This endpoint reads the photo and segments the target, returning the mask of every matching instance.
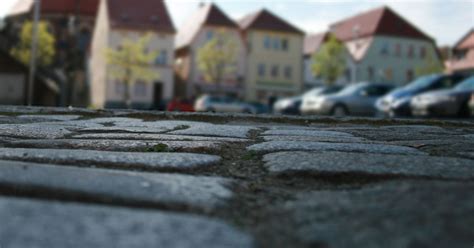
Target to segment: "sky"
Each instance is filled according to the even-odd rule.
[[[231,17],[236,19],[265,7],[308,33],[322,32],[328,29],[329,24],[364,11],[386,5],[390,7],[430,36],[436,39],[438,45],[454,45],[469,29],[474,28],[474,0],[272,0],[213,0]],[[203,0],[165,0],[173,19],[175,26],[179,29],[188,16],[192,14],[201,2],[210,2]],[[0,17],[6,14],[14,3],[22,0],[0,0]]]

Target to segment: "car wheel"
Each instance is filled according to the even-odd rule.
[[[216,113],[214,112],[216,112],[214,108],[207,108],[206,112]]]
[[[468,118],[470,115],[470,110],[468,104],[469,103],[465,103],[463,104],[462,104],[460,109],[459,110],[457,115],[459,116],[457,117],[464,118]]]
[[[338,117],[343,117],[348,115],[349,114],[347,108],[345,106],[341,105],[336,105],[332,110],[332,112],[331,110],[333,116]]]

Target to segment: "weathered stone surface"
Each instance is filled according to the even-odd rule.
[[[402,181],[378,185],[374,187],[360,190],[352,190],[344,192],[328,191],[305,193],[300,194],[297,200],[286,204],[286,209],[292,214],[295,221],[294,225],[299,238],[309,244],[317,244],[323,247],[346,247],[365,248],[386,247],[390,248],[407,247],[468,247],[472,245],[474,218],[474,198],[470,197],[474,189],[474,183],[464,183],[410,181],[406,182]]]
[[[41,119],[53,121],[68,121],[75,120],[81,118],[81,116],[79,115],[21,115],[17,117],[19,118],[26,119],[33,119],[31,120]]]
[[[136,169],[140,168],[151,169],[158,169],[162,168],[173,169],[190,169],[215,164],[220,161],[220,157],[211,155],[184,153],[164,153],[150,152],[146,153],[134,152],[113,152],[103,151],[81,150],[52,149],[0,148],[0,159],[8,160],[27,161],[46,163],[88,166],[98,166],[105,167],[109,166],[121,168],[127,168]]]
[[[4,248],[23,247],[56,248],[69,247],[73,248],[94,247],[105,247],[124,248],[135,247],[146,248],[151,247],[188,248],[201,247],[218,248],[222,247],[237,248],[253,247],[252,238],[246,234],[221,221],[188,214],[181,214],[166,212],[102,206],[41,201],[11,198],[0,198],[0,218],[2,222],[2,228],[0,228],[0,243]]]
[[[333,151],[354,152],[371,153],[394,154],[425,154],[425,153],[409,147],[397,146],[392,145],[370,144],[346,143],[331,143],[319,142],[277,141],[271,141],[269,142],[265,142],[248,147],[247,149],[251,151],[262,152],[292,151]]]
[[[247,138],[250,131],[253,130],[257,130],[259,129],[254,127],[248,126],[241,126],[221,125],[217,125],[210,124],[206,125],[198,125],[192,126],[187,129],[170,132],[171,134],[188,135],[208,136],[227,137],[243,138]]]
[[[181,141],[208,141],[231,142],[247,142],[251,140],[247,139],[238,138],[216,137],[199,136],[183,135],[177,135],[161,134],[139,133],[93,133],[89,134],[74,135],[73,138],[84,139],[117,139],[140,140],[157,140],[174,141],[172,140]]]
[[[166,145],[170,151],[190,151],[211,150],[220,148],[223,143],[211,141],[164,141],[142,140],[118,140],[96,139],[58,139],[56,140],[19,140],[8,143],[8,146],[13,147],[49,148],[56,149],[80,149],[93,150],[116,151],[122,151],[126,152],[131,151],[144,151],[149,148],[152,148],[157,145],[161,144]]]
[[[88,120],[92,123],[103,124],[109,124],[108,126],[102,127],[98,127],[86,128],[81,131],[96,132],[113,132],[111,131],[118,132],[143,133],[163,133],[176,130],[186,129],[192,126],[206,126],[213,125],[206,123],[202,122],[180,121],[143,121],[139,119],[129,118],[115,117],[117,118],[99,118]]]
[[[268,130],[263,133],[263,135],[267,135],[294,136],[303,136],[324,137],[342,137],[340,136],[348,137],[352,137],[353,135],[348,133],[333,131],[308,130],[296,130],[292,129],[290,130]]]
[[[5,136],[27,138],[33,138],[52,139],[61,138],[72,133],[64,127],[60,126],[49,125],[39,124],[22,124],[18,125],[12,124],[4,124],[0,126],[0,136]]]
[[[269,136],[263,136],[264,140],[267,141],[302,141],[323,142],[348,143],[377,143],[372,141],[368,141],[362,138],[357,137],[345,136],[297,136],[275,135],[271,135]]]
[[[109,170],[71,167],[8,161],[0,161],[0,185],[13,187],[18,192],[32,190],[40,188],[48,194],[73,194],[95,198],[101,200],[116,201],[157,205],[192,207],[210,209],[222,204],[232,196],[232,192],[226,187],[230,186],[231,181],[223,178],[199,176],[190,176],[174,174],[142,173],[117,170]]]
[[[278,153],[268,154],[264,156],[265,165],[270,172],[278,173],[311,172],[321,174],[361,174],[381,176],[398,176],[439,178],[448,179],[474,179],[474,161],[467,159],[410,155],[369,154],[358,153],[336,152],[282,152]]]

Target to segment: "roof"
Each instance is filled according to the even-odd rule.
[[[462,50],[467,49],[474,48],[474,28],[467,33],[458,41],[454,47],[454,49]]]
[[[211,3],[212,4],[201,4],[197,10],[185,23],[179,30],[176,40],[176,47],[179,49],[188,46],[192,41],[199,31],[203,26],[217,26],[234,28],[238,28],[238,25],[232,20],[216,5]]]
[[[299,29],[276,15],[265,9],[250,14],[244,17],[237,22],[242,30],[246,30],[253,29],[274,31],[283,32],[295,33],[300,34],[304,34],[304,32]]]
[[[384,6],[384,7],[377,8],[348,18],[335,23],[330,26],[331,31],[336,35],[336,37],[342,41],[346,41],[375,35],[384,35],[401,37],[433,41],[433,39],[422,32],[417,27],[410,23],[388,7]]]
[[[322,44],[327,40],[329,32],[321,32],[323,33],[312,34],[305,37],[304,42],[303,54],[306,56],[310,56],[312,55],[319,50]]]
[[[81,15],[86,16],[90,16],[95,17],[96,15],[99,3],[99,0],[41,0],[41,14],[62,14],[66,15],[79,13]],[[34,0],[17,0],[16,4],[13,7],[8,15],[12,16],[30,13],[33,7]]]
[[[154,31],[175,33],[176,31],[165,4],[164,0],[108,0],[108,8],[111,28],[118,28],[148,31]]]

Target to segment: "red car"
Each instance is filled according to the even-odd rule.
[[[167,107],[167,111],[171,111],[190,112],[195,112],[193,104],[188,100],[174,99],[168,103]]]

